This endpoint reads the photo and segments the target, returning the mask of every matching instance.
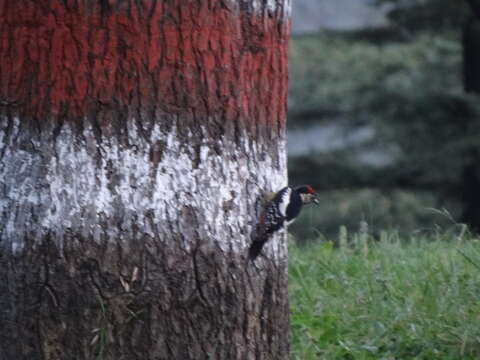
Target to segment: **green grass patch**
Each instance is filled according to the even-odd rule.
[[[406,244],[394,236],[385,235],[382,241],[337,249],[329,242],[311,244],[301,248],[291,243],[290,250],[289,283],[291,318],[291,359],[319,359],[480,359],[480,244],[479,240],[457,241],[433,240],[426,237],[413,238]]]

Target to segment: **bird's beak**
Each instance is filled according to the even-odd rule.
[[[319,204],[319,200],[318,197],[314,196],[312,201],[315,205],[319,206],[320,202]]]

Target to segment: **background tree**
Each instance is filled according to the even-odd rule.
[[[287,83],[287,42],[289,34],[289,2],[252,0],[232,1],[175,0],[157,1],[128,1],[78,0],[26,1],[0,0],[0,242],[0,359],[192,359],[207,358],[230,359],[262,358],[281,359],[288,357],[288,320],[285,236],[280,235],[265,248],[266,258],[258,261],[255,267],[246,264],[247,251],[262,193],[286,185],[285,122]]]
[[[315,123],[323,131],[333,129],[343,135],[344,144],[301,156],[298,161],[292,160],[290,169],[293,180],[306,177],[305,169],[316,169],[315,174],[322,174],[308,180],[319,188],[338,191],[332,200],[345,206],[359,189],[370,191],[367,203],[373,204],[373,210],[351,206],[344,214],[357,213],[356,222],[363,216],[378,229],[392,227],[410,230],[433,226],[442,219],[417,209],[429,207],[448,208],[454,218],[476,229],[480,226],[479,159],[478,153],[480,129],[477,121],[479,114],[478,97],[464,92],[475,79],[476,35],[462,35],[466,25],[471,22],[472,10],[465,2],[460,4],[442,0],[428,1],[389,1],[396,5],[389,13],[390,25],[382,28],[295,38],[292,45],[291,126],[309,126]],[[319,226],[319,219],[308,220],[320,229],[338,229],[338,223]],[[416,198],[417,210],[411,209],[412,197]],[[333,218],[344,220],[337,211]],[[344,196],[337,193],[346,189],[348,193]],[[462,77],[462,61],[466,70]],[[404,220],[415,214],[409,223]],[[304,228],[306,223],[299,222],[298,226]],[[319,214],[325,219],[329,215]]]

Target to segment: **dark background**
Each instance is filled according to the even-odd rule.
[[[468,227],[472,233],[480,229],[480,104],[477,94],[480,90],[480,7],[476,1],[427,0],[294,0],[293,5],[293,35],[290,45],[289,143],[289,175],[291,184],[309,183],[320,192],[321,208],[308,208],[290,229],[298,241],[337,236],[340,226],[345,225],[348,231],[356,231],[362,226],[376,237],[386,230],[395,231],[405,237],[415,232],[435,232]]]

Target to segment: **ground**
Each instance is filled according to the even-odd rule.
[[[394,234],[385,233],[380,241],[362,235],[346,236],[351,243],[341,249],[334,248],[332,241],[324,241],[302,248],[290,244],[290,281],[289,285],[291,317],[291,358],[300,360],[319,359],[476,359],[480,357],[480,262],[480,241],[470,236],[459,237],[451,234],[430,234],[401,239]]]

